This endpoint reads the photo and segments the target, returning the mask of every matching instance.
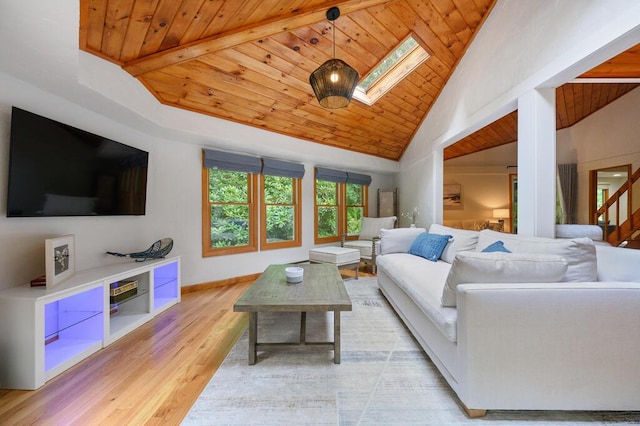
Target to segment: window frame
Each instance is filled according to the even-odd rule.
[[[211,247],[211,206],[221,204],[209,202],[209,172],[210,168],[204,167],[203,163],[202,172],[202,257],[209,257],[252,252],[258,251],[257,237],[258,199],[258,175],[250,172],[236,172],[239,173],[246,173],[247,177],[248,191],[248,197],[247,204],[249,207],[249,240],[248,245],[228,247]]]
[[[362,207],[362,217],[368,217],[368,186],[366,185],[347,182],[348,183],[341,184],[343,193],[344,205],[344,229],[342,233],[347,240],[355,240],[359,238],[359,233],[355,234],[348,234],[348,220],[347,222],[348,214],[348,209],[351,207]],[[361,188],[361,195],[362,205],[347,205],[347,185],[351,185],[359,185]]]
[[[432,56],[427,49],[425,43],[413,31],[407,36],[365,75],[362,81],[367,80],[372,73],[377,71],[387,59],[394,55],[409,39],[413,39],[416,44],[395,61],[390,67],[383,72],[365,89],[359,84],[356,88],[353,94],[353,98],[371,107],[375,103],[390,90],[402,81],[417,68],[425,62]]]
[[[302,216],[301,212],[302,208],[302,179],[291,177],[293,185],[292,192],[293,204],[267,204],[265,201],[265,177],[269,175],[260,175],[260,250],[269,250],[296,247],[302,246],[301,226]],[[267,207],[273,205],[290,205],[294,207],[294,239],[289,241],[275,242],[269,243],[267,240]]]
[[[354,206],[347,206],[346,201],[346,187],[349,182],[330,182],[336,184],[336,205],[338,213],[337,235],[329,237],[318,237],[319,228],[318,217],[318,211],[319,207],[334,206],[332,205],[318,205],[317,200],[317,181],[322,179],[314,178],[314,240],[315,244],[320,244],[337,242],[341,241],[343,236],[348,240],[353,240],[358,238],[359,234],[351,235],[347,235],[347,209]],[[363,212],[363,217],[368,216],[368,185],[360,184],[362,192]]]

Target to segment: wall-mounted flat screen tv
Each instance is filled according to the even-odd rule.
[[[12,109],[7,207],[7,217],[88,216],[111,215],[145,215],[148,152],[96,135],[14,107]]]

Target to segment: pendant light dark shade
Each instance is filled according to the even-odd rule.
[[[358,83],[359,76],[357,72],[342,60],[338,59],[332,59],[327,61],[323,64],[310,75],[310,83],[321,106],[332,109],[345,107],[349,104],[355,89]]]
[[[345,107],[349,104],[358,82],[359,78],[358,72],[343,61],[335,58],[335,24],[334,22],[333,35],[333,58],[325,62],[311,74],[309,80],[318,101],[322,107],[333,109]],[[339,15],[339,8],[333,7],[327,13],[327,18],[333,22]]]

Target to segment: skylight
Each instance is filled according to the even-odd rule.
[[[401,43],[375,67],[372,70],[360,83],[356,88],[353,97],[358,100],[368,105],[372,105],[375,102],[417,67],[429,58],[429,55],[411,35]]]

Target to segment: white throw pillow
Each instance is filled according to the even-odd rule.
[[[394,228],[396,216],[392,216],[388,217],[375,218],[369,217],[361,217],[361,226],[359,236],[358,238],[361,240],[371,240],[376,237],[380,237],[380,230]]]
[[[441,256],[441,259],[446,262],[451,264],[455,257],[456,253],[463,251],[475,251],[479,236],[479,231],[465,230],[452,228],[437,224],[432,224],[429,230],[430,233],[445,235],[451,235],[453,238],[445,248]]]
[[[392,253],[408,253],[409,250],[413,242],[417,237],[419,235],[426,232],[426,228],[397,228],[393,229],[381,229],[380,253],[381,255]]]
[[[514,253],[527,253],[556,254],[562,256],[568,264],[567,272],[561,281],[566,282],[597,282],[597,262],[595,245],[591,239],[587,238],[559,239],[536,237],[525,237],[512,234],[497,232],[489,230],[484,230],[479,232],[477,251],[481,250],[498,240],[503,241],[505,248]]]
[[[460,252],[455,257],[445,283],[442,296],[442,305],[446,307],[456,307],[456,289],[459,284],[482,283],[534,283],[559,282],[567,270],[567,262],[559,255],[513,253],[495,252],[488,253],[481,252]]]

